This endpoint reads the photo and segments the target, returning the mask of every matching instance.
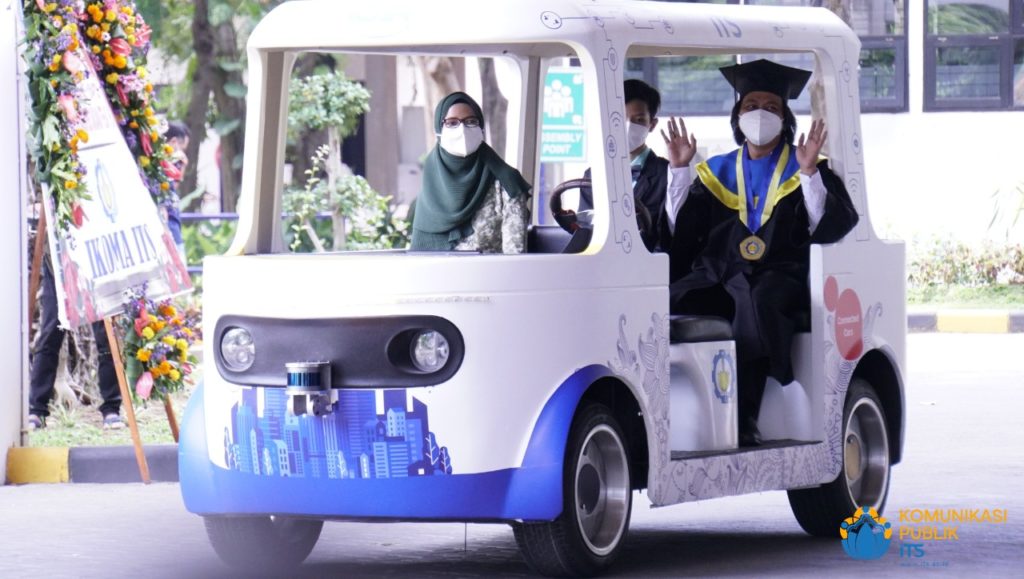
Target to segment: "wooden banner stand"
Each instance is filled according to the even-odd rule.
[[[148,485],[151,481],[150,474],[141,439],[135,414],[132,395],[125,375],[121,342],[114,327],[113,317],[104,318],[104,324],[111,347],[111,351],[127,420],[133,442],[137,462],[142,482]],[[172,403],[169,397],[165,397],[163,401],[171,432],[176,444],[179,440],[179,433],[178,426]]]
[[[31,344],[33,339],[32,326],[34,319],[37,295],[41,273],[43,251],[46,243],[47,235],[47,226],[45,212],[43,210],[39,216],[31,266],[28,299],[28,312],[29,344]]]

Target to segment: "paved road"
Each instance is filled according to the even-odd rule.
[[[802,533],[791,516],[784,492],[775,492],[651,510],[642,496],[637,496],[628,545],[612,575],[626,577],[773,576],[918,577],[1020,576],[1024,555],[1024,501],[1020,492],[1024,478],[1024,429],[1019,414],[1024,405],[1024,334],[994,335],[919,334],[910,336],[910,374],[907,386],[909,422],[905,462],[895,468],[887,515],[898,526],[899,509],[1009,509],[1005,524],[960,524],[956,541],[925,543],[915,568],[903,566],[897,541],[881,561],[854,561],[844,554],[837,540],[813,539]],[[232,577],[208,545],[200,519],[184,511],[176,484],[132,485],[75,485],[0,486],[0,577]],[[299,577],[403,577],[526,576],[528,571],[518,555],[510,529],[502,525],[329,523]]]

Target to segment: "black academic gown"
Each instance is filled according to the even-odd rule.
[[[649,251],[669,251],[672,233],[665,211],[667,184],[668,160],[659,156],[652,151],[648,155],[637,176],[633,190],[635,202],[645,207],[650,216],[651,226],[642,235],[644,243]],[[592,192],[590,188],[582,188],[580,192],[580,210],[593,209]],[[584,178],[590,179],[590,169],[586,170]]]
[[[811,243],[831,243],[840,240],[857,224],[858,216],[843,183],[823,160],[817,165],[827,192],[824,215],[813,233],[809,233],[809,222],[798,175],[793,172],[786,181],[788,192],[777,201],[756,234],[765,241],[766,248],[760,260],[750,261],[740,256],[740,242],[753,234],[740,219],[735,192],[729,190],[729,179],[715,179],[709,167],[716,164],[711,159],[698,168],[698,177],[691,186],[686,201],[679,211],[670,250],[671,310],[673,314],[718,315],[732,320],[742,381],[744,369],[754,365],[762,368],[757,378],[749,376],[763,388],[764,368],[783,385],[792,381],[791,346],[793,334],[807,324],[809,313],[809,251]],[[717,168],[728,167],[729,161],[718,160]],[[735,152],[728,155],[735,164]]]

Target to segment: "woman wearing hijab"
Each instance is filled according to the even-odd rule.
[[[520,253],[524,251],[529,212],[528,201],[530,186],[518,171],[504,162],[496,152],[483,141],[484,120],[481,108],[471,97],[460,91],[444,97],[435,110],[435,130],[439,141],[429,153],[425,161],[422,190],[417,199],[412,226],[411,249],[442,251],[477,251],[485,253]]]

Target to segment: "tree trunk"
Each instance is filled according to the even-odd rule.
[[[185,195],[195,190],[197,186],[197,160],[199,148],[207,135],[205,119],[209,105],[209,97],[212,81],[208,65],[212,62],[214,49],[213,32],[208,19],[208,0],[195,0],[194,13],[192,24],[192,35],[196,66],[192,81],[190,100],[185,121],[191,132],[191,137],[185,154],[190,161],[187,165],[185,176],[179,187],[179,193]],[[199,211],[202,199],[197,197],[183,210],[188,211]]]
[[[332,195],[336,195],[336,186],[342,171],[341,164],[341,140],[338,128],[330,125],[327,130],[329,152],[325,164],[328,189]],[[345,216],[340,198],[333,206],[332,224],[333,240],[333,250],[341,250],[345,248],[346,237]]]
[[[237,70],[228,71],[217,65],[218,61],[229,62],[239,62],[236,32],[230,20],[214,28],[214,59],[208,63],[213,79],[212,90],[219,117],[225,119],[238,119],[241,123],[226,135],[221,135],[220,147],[221,203],[224,211],[231,212],[235,211],[241,179],[241,163],[236,163],[235,159],[243,153],[245,137],[244,123],[246,110],[244,96],[240,98],[229,95],[223,88],[228,84],[243,85],[242,72]]]
[[[425,88],[425,95],[427,104],[424,108],[427,140],[426,144],[428,149],[432,148],[435,144],[434,119],[434,110],[436,106],[444,97],[453,92],[461,90],[461,84],[456,66],[451,57],[437,57],[415,56],[416,62],[423,76]]]
[[[505,150],[507,130],[506,121],[507,117],[508,101],[501,92],[496,75],[494,59],[486,58],[478,59],[483,98],[482,106],[486,121],[485,125],[488,129],[489,138],[488,143],[500,156],[504,157],[508,154]]]

